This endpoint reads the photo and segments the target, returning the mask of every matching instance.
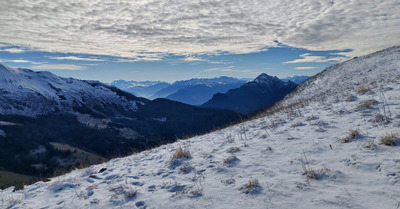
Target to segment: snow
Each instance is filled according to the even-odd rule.
[[[0,192],[0,205],[4,208],[397,208],[400,204],[400,146],[388,146],[380,144],[380,140],[390,133],[400,137],[400,55],[399,48],[392,48],[370,56],[358,58],[335,66],[309,80],[298,88],[296,93],[286,98],[274,108],[275,112],[211,133],[170,144],[122,158],[114,159],[106,163],[75,171],[59,177],[52,178],[50,182],[38,182],[14,193],[12,187]],[[190,152],[190,157],[171,159],[175,151],[179,149]],[[360,107],[363,101],[374,99],[379,102],[369,107]],[[347,144],[342,140],[349,136],[352,130],[359,131]],[[386,117],[389,122],[376,119],[378,115]],[[360,92],[360,86],[371,89],[367,92]]]
[[[167,120],[167,118],[166,117],[163,117],[159,118],[153,118],[153,120],[161,122],[166,122]]]
[[[118,106],[125,110],[136,111],[138,107],[136,101],[129,101],[125,98],[120,96],[115,92],[100,83],[96,81],[84,81],[76,79],[59,77],[49,72],[35,72],[28,69],[14,68],[8,67],[0,64],[0,114],[17,114],[29,116],[34,116],[60,110],[64,112],[73,112],[73,107],[83,105],[90,107],[102,104],[110,104]]]

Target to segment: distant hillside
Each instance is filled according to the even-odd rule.
[[[147,81],[141,82],[135,81],[115,80],[117,81],[113,81],[110,85],[135,95],[141,97],[149,98],[150,97],[157,92],[171,85],[172,84],[166,83],[168,82],[154,81]]]
[[[286,95],[292,91],[297,85],[289,81],[285,82],[280,80],[276,77],[273,77],[266,74],[261,74],[254,80],[243,85],[239,88],[234,89],[230,90],[225,94],[220,93],[216,94],[208,101],[202,105],[202,107],[223,109],[227,109],[236,111],[242,114],[248,115],[254,113],[258,111],[266,108],[270,106],[281,99]]]
[[[231,89],[240,87],[242,85],[247,81],[245,80],[222,76],[222,77],[207,79],[193,79],[175,82],[171,85],[161,90],[150,97],[151,99],[160,98],[165,98],[176,101],[182,102],[187,104],[196,105],[200,105],[212,98],[213,94],[218,93],[224,93]]]
[[[289,77],[281,79],[283,81],[290,81],[296,84],[300,84],[302,83],[311,77],[312,76],[292,76],[294,77]]]
[[[200,105],[212,98],[213,95],[217,93],[225,93],[231,89],[237,88],[244,84],[247,81],[225,77],[221,77],[212,82],[196,82],[188,85],[174,93],[165,98],[193,105]]]

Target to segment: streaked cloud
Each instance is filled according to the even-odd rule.
[[[188,62],[208,62],[208,60],[202,58],[191,56],[183,58],[182,59],[183,61]]]
[[[72,56],[66,56],[62,57],[58,56],[58,57],[49,56],[48,58],[56,60],[69,60],[80,61],[97,62],[104,61],[104,59],[96,58],[87,58]]]
[[[225,1],[217,0],[140,0],[136,1],[122,0],[110,0],[96,1],[76,0],[72,1],[54,0],[47,4],[40,1],[29,1],[1,0],[0,8],[6,8],[0,14],[0,40],[7,45],[26,47],[40,51],[114,56],[132,59],[136,61],[158,61],[166,55],[174,55],[190,57],[197,55],[212,55],[224,53],[242,54],[256,52],[277,46],[278,42],[290,46],[312,50],[341,50],[350,49],[354,50],[345,54],[350,57],[365,54],[395,45],[400,45],[400,5],[398,0],[351,0],[345,1],[333,0],[252,0],[248,1],[236,0]],[[14,53],[23,52],[20,48],[4,49]]]
[[[8,60],[4,62],[18,63],[32,63],[32,61],[20,59],[16,60]]]
[[[43,64],[39,65],[35,65],[31,66],[32,69],[41,70],[82,70],[86,69],[86,67],[78,65],[66,64]]]
[[[8,48],[2,49],[0,51],[2,51],[12,53],[21,53],[25,52],[25,50],[20,48],[14,48],[16,47],[12,48]]]
[[[0,62],[3,63],[23,63],[38,64],[43,64],[43,62],[38,62],[29,60],[21,59],[11,59],[13,60],[7,59],[0,59]]]
[[[304,53],[306,54],[298,55],[302,58],[294,60],[285,62],[283,62],[287,64],[300,63],[316,63],[333,62],[338,62],[343,61],[347,59],[346,57],[340,56],[328,58],[324,56],[314,56],[309,53]]]
[[[317,69],[317,67],[295,67],[295,69],[302,70],[308,70]]]
[[[219,72],[226,72],[239,73],[243,73],[257,75],[262,73],[260,72],[255,70],[251,70],[235,69],[234,66],[229,66],[225,67],[217,68],[212,68],[200,71],[201,73],[212,72],[218,71]]]

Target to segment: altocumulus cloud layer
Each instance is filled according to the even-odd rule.
[[[259,51],[269,47],[276,46],[278,42],[291,46],[314,50],[353,49],[352,56],[366,53],[387,47],[400,44],[400,2],[396,0],[288,0],[140,0],[133,1],[123,0],[55,0],[49,1],[31,0],[1,0],[0,27],[0,42],[45,51],[93,54],[133,58],[140,60],[156,60],[167,54],[190,56],[201,54],[215,54],[223,52],[234,53],[247,53]]]

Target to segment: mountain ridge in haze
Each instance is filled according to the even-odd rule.
[[[251,114],[266,108],[270,106],[281,99],[287,94],[291,92],[297,85],[290,81],[283,81],[276,77],[273,77],[263,73],[256,78],[252,81],[246,83],[239,88],[229,90],[225,95],[220,93],[213,95],[212,99],[200,106],[205,107],[223,109],[227,109],[239,112],[239,113],[247,115]]]

